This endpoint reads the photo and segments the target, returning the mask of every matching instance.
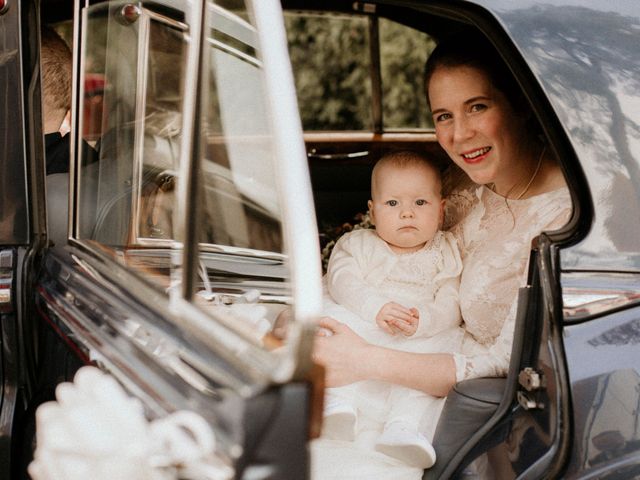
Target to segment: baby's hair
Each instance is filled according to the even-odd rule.
[[[421,166],[430,169],[435,175],[436,180],[439,185],[438,191],[442,195],[442,181],[440,169],[437,163],[425,154],[421,152],[410,150],[397,150],[384,154],[376,163],[373,168],[371,176],[371,193],[373,197],[375,179],[377,174],[382,167],[387,166],[391,166],[402,169],[412,166]]]

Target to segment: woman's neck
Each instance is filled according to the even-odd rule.
[[[488,185],[494,192],[508,199],[516,200],[527,198],[559,188],[564,184],[564,178],[557,164],[550,156],[547,152],[546,148],[543,147],[536,156],[532,157],[531,161],[526,162],[526,167],[522,171],[518,172],[516,178],[509,178],[502,182],[498,182]]]

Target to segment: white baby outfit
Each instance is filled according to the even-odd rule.
[[[370,343],[402,351],[426,353],[459,351],[464,332],[459,327],[461,319],[458,303],[458,286],[462,265],[455,238],[449,232],[437,232],[433,239],[419,251],[406,254],[395,254],[374,230],[363,229],[345,234],[335,246],[330,259],[326,278],[329,295],[325,296],[325,313],[346,324]],[[436,458],[430,444],[444,399],[434,397],[418,390],[376,381],[364,381],[342,387],[327,389],[325,435],[335,438],[352,439],[358,427],[353,421],[363,415],[384,423],[384,431],[376,446],[378,450],[423,468],[430,466]],[[419,313],[418,329],[414,335],[407,337],[401,334],[391,335],[382,330],[374,321],[377,314],[387,302],[395,302],[408,308],[415,307]],[[429,452],[425,458],[412,448],[408,436],[420,434],[421,442]]]

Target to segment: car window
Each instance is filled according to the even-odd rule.
[[[433,124],[424,92],[423,74],[424,66],[428,55],[435,46],[435,42],[425,33],[386,19],[380,18],[379,24],[383,119],[385,130],[402,129],[433,129]]]
[[[375,120],[373,113],[375,104],[381,105],[384,130],[424,128],[433,128],[422,90],[422,71],[427,55],[436,45],[427,34],[390,20],[362,15],[346,15],[335,13],[320,13],[288,11],[285,15],[290,56],[294,72],[301,117],[305,131],[370,131],[374,129]],[[375,78],[379,73],[381,82],[381,95],[376,95]],[[372,45],[371,29],[377,32],[378,43]],[[380,72],[373,67],[379,63]]]
[[[85,21],[81,79],[83,104],[92,100],[85,90],[98,75],[102,81],[102,115],[83,115],[80,130],[93,133],[99,161],[91,162],[80,158],[76,238],[86,241],[152,282],[167,295],[184,296],[183,285],[192,279],[185,271],[185,253],[190,231],[197,232],[196,270],[193,281],[194,302],[215,319],[230,326],[259,345],[271,348],[279,344],[276,338],[265,339],[265,334],[283,322],[292,303],[282,237],[282,218],[274,167],[275,153],[258,39],[243,0],[226,1],[224,9],[210,1],[203,50],[201,87],[197,87],[187,73],[191,31],[181,11],[103,4],[88,7]],[[184,116],[196,119],[190,155],[184,156]],[[80,106],[81,111],[92,111],[85,105]],[[199,109],[199,115],[187,109]]]
[[[203,134],[203,209],[208,213],[203,219],[202,242],[281,253],[283,248],[280,233],[280,208],[278,203],[274,165],[274,150],[265,103],[266,99],[260,61],[257,57],[257,38],[249,33],[254,29],[241,17],[237,15],[235,23],[222,17],[214,23],[206,54],[210,65],[205,94],[206,119]]]
[[[368,21],[366,16],[351,16],[335,14],[323,14],[286,12],[285,16],[290,56],[293,67],[302,122],[304,130],[371,130],[373,125],[370,105],[371,93]]]

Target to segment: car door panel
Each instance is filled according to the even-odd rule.
[[[234,467],[237,478],[304,478],[307,473],[313,383],[307,379],[311,314],[319,296],[319,274],[291,282],[290,269],[300,268],[282,252],[281,223],[274,206],[277,191],[265,189],[274,148],[283,148],[281,139],[270,146],[265,99],[262,70],[288,68],[282,57],[258,62],[255,51],[258,45],[255,27],[242,16],[205,0],[197,5],[210,23],[200,36],[191,20],[197,16],[191,5],[191,19],[181,10],[186,4],[148,2],[124,10],[118,1],[80,7],[74,42],[86,42],[77,52],[80,67],[76,84],[85,85],[95,66],[81,55],[106,52],[105,59],[103,115],[99,125],[87,125],[85,117],[76,114],[75,143],[84,141],[80,132],[90,131],[99,151],[99,161],[88,164],[82,160],[82,149],[76,148],[76,171],[69,176],[73,196],[69,241],[61,236],[43,258],[34,294],[39,340],[37,344],[38,377],[29,409],[32,413],[41,401],[50,400],[57,383],[70,380],[81,365],[95,365],[114,375],[130,394],[141,400],[150,419],[184,408],[200,413],[214,429],[218,443],[216,456]],[[175,147],[192,149],[185,141],[181,113],[198,115],[180,106],[198,103],[197,88],[210,88],[215,97],[207,114],[214,131],[204,137],[199,126],[193,128],[193,154],[179,156]],[[294,186],[278,185],[300,197],[309,195],[306,160],[300,135],[300,158],[286,158],[285,164]],[[196,76],[185,75],[187,49],[205,46],[206,62],[194,65],[211,83],[180,93]],[[247,322],[260,314],[271,320],[286,311],[287,339],[277,338]],[[185,159],[201,181],[189,183],[186,197],[178,195]],[[299,233],[288,231],[286,241],[296,249],[303,246]],[[313,228],[298,227],[315,245],[313,218],[307,219]],[[280,114],[283,131],[299,118]],[[231,86],[246,85],[246,94],[229,96]],[[250,107],[255,120],[242,122],[240,114]],[[291,297],[300,287],[313,289],[312,295]],[[260,6],[262,16],[273,15],[273,4]],[[80,87],[77,108],[89,101]],[[263,27],[274,33],[273,21]],[[244,1],[234,2],[242,13]],[[200,223],[198,234],[191,226]]]
[[[3,138],[0,144],[0,279],[0,354],[1,358],[0,377],[2,398],[0,408],[0,470],[8,475],[16,476],[25,463],[22,453],[25,441],[24,430],[29,427],[25,420],[25,406],[33,387],[33,341],[35,334],[32,328],[33,312],[30,296],[34,268],[38,265],[39,252],[44,247],[45,233],[43,180],[44,166],[41,141],[39,72],[38,37],[34,28],[37,24],[37,3],[28,1],[11,5],[0,12],[0,29],[3,33],[0,42],[0,85],[1,97],[0,129]]]
[[[84,364],[97,365],[112,373],[126,388],[129,393],[141,399],[151,417],[163,416],[174,410],[187,409],[199,412],[216,427],[219,441],[219,454],[233,459],[239,476],[245,469],[249,478],[262,468],[272,472],[273,478],[288,478],[289,472],[305,472],[307,467],[304,446],[309,433],[308,410],[310,389],[308,383],[302,382],[265,389],[246,373],[252,368],[227,361],[218,346],[214,349],[197,339],[202,335],[177,330],[174,323],[162,318],[164,309],[158,310],[161,295],[130,278],[127,288],[118,287],[118,275],[106,269],[84,252],[71,250],[49,254],[38,283],[36,300],[41,320],[58,338],[44,338],[41,350],[49,371],[43,378],[58,382],[61,378],[71,380],[77,369]],[[52,392],[57,383],[41,383],[39,390]],[[143,289],[138,294],[148,299],[145,307],[134,292],[137,286]],[[248,353],[235,358],[241,361]],[[282,452],[297,452],[293,456]],[[124,270],[119,276],[128,276]]]

